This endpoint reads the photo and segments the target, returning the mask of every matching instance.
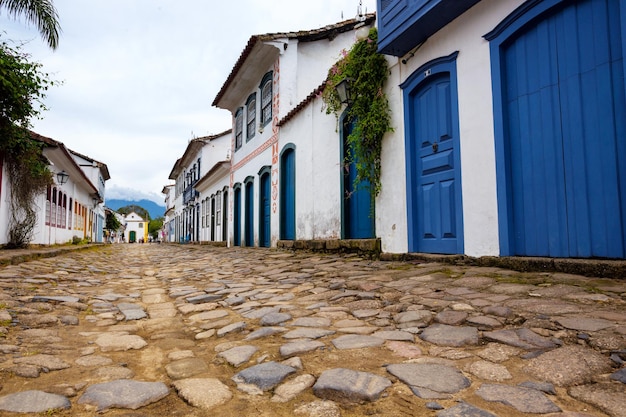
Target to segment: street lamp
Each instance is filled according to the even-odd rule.
[[[351,85],[352,79],[348,78],[345,78],[339,82],[335,87],[337,93],[341,102],[341,103],[345,104],[350,105],[352,98]]]
[[[57,180],[60,185],[66,184],[69,178],[69,174],[67,173],[63,170],[64,171],[59,172],[56,174]]]

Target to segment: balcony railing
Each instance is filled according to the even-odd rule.
[[[183,204],[187,205],[188,204],[192,203],[195,201],[196,197],[199,197],[199,192],[194,189],[193,185],[191,185],[186,188],[183,193]]]

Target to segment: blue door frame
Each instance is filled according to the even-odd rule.
[[[456,72],[456,59],[458,52],[433,60],[416,70],[402,85],[405,106],[404,111],[407,184],[408,246],[410,252],[460,254],[464,252],[462,198],[460,160],[460,145]]]
[[[222,241],[226,242],[228,239],[228,203],[229,205],[228,189],[226,186],[223,191],[222,217]]]
[[[244,181],[245,193],[245,202],[244,225],[244,242],[245,246],[254,246],[254,182],[253,177],[249,177]]]
[[[259,172],[259,180],[260,184],[259,197],[259,246],[264,247],[270,247],[271,241],[271,181],[271,166],[264,166]]]
[[[345,112],[342,121],[341,135],[342,141],[341,155],[342,167],[342,191],[343,199],[342,206],[343,217],[342,226],[344,239],[362,239],[373,238],[375,235],[375,212],[371,195],[369,182],[365,181],[355,184],[355,180],[357,175],[356,168],[356,161],[349,162],[352,151],[348,139],[354,127],[354,121],[348,120]]]
[[[234,189],[233,226],[233,242],[234,246],[241,246],[241,184],[237,184],[232,188]]]
[[[624,84],[626,45],[626,0],[586,0],[574,2],[558,0],[545,0],[541,2],[527,2],[512,13],[485,37],[490,43],[494,100],[494,116],[500,240],[501,255],[626,258],[626,88]],[[523,54],[526,48],[532,48],[532,54]]]
[[[281,163],[280,168],[280,238],[283,240],[296,240],[296,223],[295,206],[296,202],[295,195],[296,191],[295,151],[295,145],[289,144],[284,147],[281,153],[280,159]]]

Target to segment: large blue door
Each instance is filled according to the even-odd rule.
[[[462,214],[460,179],[460,160],[458,152],[458,119],[456,95],[456,89],[451,81],[451,73],[455,68],[454,55],[439,62],[435,62],[417,70],[414,79],[409,79],[404,87],[408,106],[405,110],[405,117],[408,128],[406,143],[407,149],[409,232],[409,251],[416,252],[454,254],[463,252]]]
[[[622,35],[620,27],[620,2],[612,0],[588,0],[575,2],[563,2],[567,6],[528,26],[508,41],[502,52],[504,139],[505,156],[507,163],[509,212],[508,219],[510,254],[533,256],[626,258],[626,115]]]
[[[295,229],[296,218],[295,213],[295,150],[290,148],[285,150],[281,156],[280,206],[280,229],[281,239],[286,240],[295,240],[296,236]]]
[[[269,171],[260,176],[260,191],[259,214],[259,246],[266,247],[270,247],[270,227],[271,223],[270,200],[270,176]]]
[[[245,227],[244,236],[244,244],[247,246],[254,246],[254,192],[253,181],[247,181],[245,184],[245,206],[244,223]]]
[[[241,187],[235,187],[234,190],[234,194],[233,225],[233,240],[234,246],[241,246]]]
[[[369,182],[365,181],[355,184],[355,180],[357,175],[356,164],[352,157],[352,150],[347,139],[352,131],[354,125],[351,121],[344,119],[342,132],[343,138],[343,157],[344,161],[343,178],[343,193],[344,199],[343,208],[344,220],[343,222],[345,239],[362,239],[374,237],[374,212],[373,208]],[[346,163],[346,158],[352,161],[351,163]]]

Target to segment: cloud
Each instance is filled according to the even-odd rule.
[[[321,0],[313,2],[244,0],[235,0],[218,5],[205,0],[174,2],[170,0],[91,0],[87,1],[55,0],[62,29],[58,50],[52,51],[40,40],[36,29],[25,24],[23,20],[12,21],[0,7],[0,24],[6,32],[1,38],[32,40],[24,47],[52,78],[64,84],[50,88],[45,102],[49,109],[40,120],[34,121],[34,131],[60,141],[70,148],[107,164],[112,179],[107,182],[107,198],[114,196],[150,196],[151,200],[162,203],[161,188],[171,182],[168,177],[177,158],[181,156],[191,138],[219,133],[231,128],[231,116],[227,111],[210,106],[250,37],[257,34],[314,29],[338,22],[355,16],[358,2],[354,0]],[[371,12],[375,10],[375,0],[365,0],[363,6]]]
[[[164,205],[164,196],[155,192],[141,191],[128,187],[123,187],[114,185],[106,189],[106,199],[119,199],[132,201],[149,200],[154,202],[160,205]]]

